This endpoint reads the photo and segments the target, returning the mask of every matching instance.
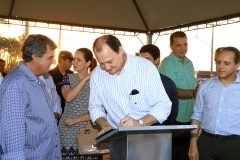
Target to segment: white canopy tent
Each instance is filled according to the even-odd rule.
[[[103,29],[151,34],[174,29],[205,24],[222,20],[226,20],[237,17],[240,17],[240,0],[209,0],[211,1],[204,0],[200,1],[194,0],[177,0],[173,1],[159,0],[0,0],[0,18],[21,20],[25,21],[42,22],[52,24],[57,24],[82,27],[86,27],[98,29]]]
[[[155,32],[158,35],[170,34],[176,30],[180,30],[184,31],[193,30],[240,22],[240,0],[204,0],[200,1],[194,0],[176,0],[172,1],[160,0],[0,0],[0,18],[7,19],[9,24],[11,20],[20,20],[22,23],[18,25],[25,25],[27,21],[30,27],[42,27],[41,22],[48,25],[58,24],[60,30],[64,29],[64,27],[68,26],[67,30],[84,31],[90,28],[94,30],[93,32],[111,34],[117,34],[126,35],[129,31],[135,35],[139,33],[145,33],[147,36],[147,43],[152,43],[152,36]],[[211,50],[211,70],[212,72],[213,56]]]

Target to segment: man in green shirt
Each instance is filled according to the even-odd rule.
[[[195,84],[194,69],[192,61],[187,58],[186,55],[188,48],[187,37],[185,33],[181,31],[177,31],[170,35],[170,47],[172,51],[169,56],[163,59],[159,68],[159,72],[167,76],[175,82],[178,91],[178,95],[179,105],[178,115],[174,124],[177,125],[190,125],[191,117],[193,110],[194,103],[194,99],[196,96]],[[173,140],[173,155],[172,159],[187,160],[188,156],[189,136],[184,137],[186,138],[180,138],[177,140]],[[178,146],[177,148],[174,146]]]

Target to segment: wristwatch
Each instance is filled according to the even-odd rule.
[[[139,119],[138,122],[140,125],[141,126],[145,125],[144,124],[143,120]]]

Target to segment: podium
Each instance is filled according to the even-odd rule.
[[[120,127],[111,131],[96,139],[97,143],[106,142],[110,142],[110,159],[113,160],[171,160],[172,142],[172,138],[174,137],[190,131],[197,128],[197,125],[171,125],[167,126],[161,125],[163,126],[150,126],[128,127]]]

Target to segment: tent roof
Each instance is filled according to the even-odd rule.
[[[181,27],[182,26],[187,26],[201,24],[224,19],[238,17],[240,16],[240,0],[234,0],[176,0],[172,1],[162,0],[0,0],[0,18],[11,19],[15,19],[27,21],[43,22],[48,23],[95,28],[144,33],[152,33]]]

